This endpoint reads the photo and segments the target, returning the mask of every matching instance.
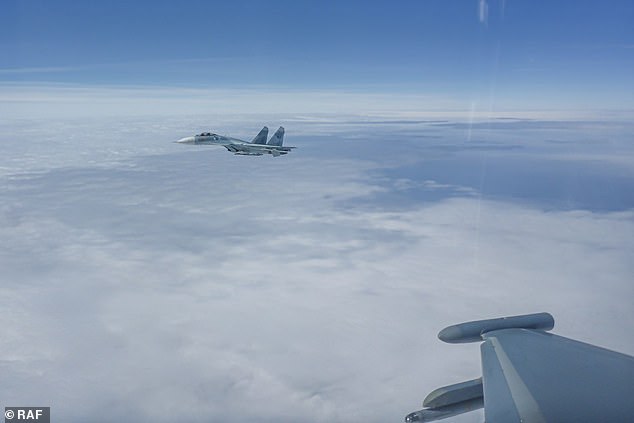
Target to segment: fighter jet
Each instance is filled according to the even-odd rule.
[[[262,129],[251,142],[212,133],[206,132],[193,136],[183,138],[175,142],[183,144],[210,145],[220,145],[236,155],[260,156],[266,154],[270,154],[275,157],[287,154],[295,147],[291,147],[283,146],[284,128],[280,126],[273,136],[267,141],[268,129],[265,125]]]
[[[437,335],[443,342],[454,343],[480,342],[482,377],[436,389],[423,400],[423,409],[405,416],[405,422],[428,422],[443,419],[484,407],[486,423],[519,422],[529,423],[562,422],[620,422],[631,421],[634,414],[634,402],[631,397],[634,390],[634,357],[548,333],[554,326],[554,318],[548,313],[535,314],[468,322],[447,327]]]

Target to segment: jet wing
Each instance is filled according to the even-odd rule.
[[[634,417],[634,402],[631,398],[634,391],[634,358],[626,355],[545,332],[523,329],[507,329],[483,334],[484,342],[481,346],[486,421],[490,423],[512,421],[534,422],[627,421]]]
[[[481,348],[482,378],[480,387],[478,379],[438,389],[426,398],[424,404],[426,408],[407,416],[406,421],[432,421],[456,415],[474,409],[481,391],[486,423],[517,422],[529,422],[628,421],[634,416],[634,401],[630,400],[634,389],[634,357],[545,332],[553,327],[554,319],[547,313],[470,322],[449,327],[440,332],[439,339],[454,343],[482,341]],[[451,412],[440,415],[442,410]]]

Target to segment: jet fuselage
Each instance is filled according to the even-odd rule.
[[[281,126],[276,133],[267,144],[266,137],[269,128],[264,127],[252,142],[249,142],[234,138],[207,132],[192,136],[181,138],[176,143],[196,145],[219,145],[224,147],[229,151],[237,155],[241,155],[260,156],[266,154],[277,156],[288,154],[294,147],[288,147],[282,146],[284,130]]]

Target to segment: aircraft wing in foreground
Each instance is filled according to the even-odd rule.
[[[469,322],[447,327],[437,335],[443,341],[451,343],[481,342],[482,377],[472,380],[436,389],[425,398],[422,410],[406,415],[405,422],[427,422],[443,419],[484,407],[486,423],[516,422],[531,423],[556,422],[620,422],[631,421],[634,415],[634,357],[548,333],[554,326],[554,318],[547,313],[525,315]]]
[[[224,147],[229,151],[237,155],[241,155],[260,156],[266,154],[270,154],[275,157],[287,154],[295,147],[283,146],[284,128],[280,127],[267,143],[268,129],[265,125],[262,129],[251,142],[212,133],[206,132],[193,136],[182,138],[176,143],[202,145],[219,145]]]

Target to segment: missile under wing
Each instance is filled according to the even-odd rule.
[[[444,329],[438,335],[441,340],[451,343],[480,342],[482,373],[481,378],[440,388],[429,394],[423,402],[424,409],[407,415],[405,422],[427,422],[443,419],[484,407],[486,423],[517,422],[531,423],[556,422],[603,421],[607,422],[630,421],[634,415],[634,402],[631,398],[634,388],[634,357],[549,333],[554,326],[554,319],[548,312],[528,315],[461,323]]]

